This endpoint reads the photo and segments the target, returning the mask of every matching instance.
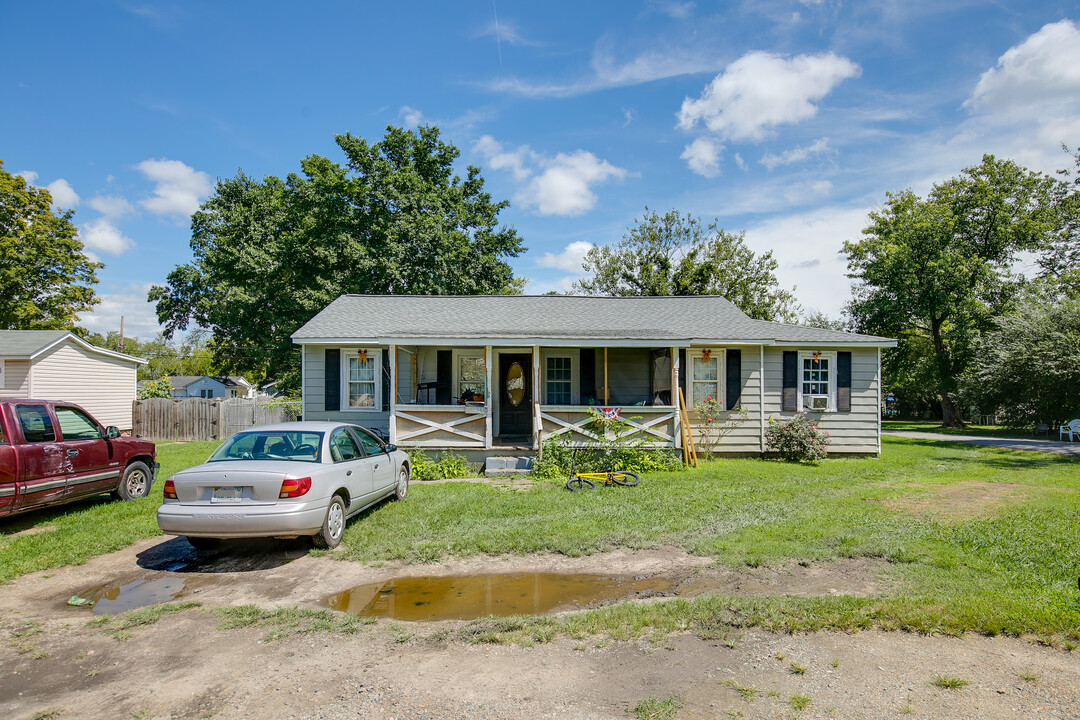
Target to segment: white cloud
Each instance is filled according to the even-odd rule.
[[[80,239],[89,250],[101,252],[112,255],[118,255],[135,246],[134,241],[127,237],[112,223],[108,217],[100,217],[85,223],[80,227]]]
[[[698,51],[690,49],[677,49],[670,52],[646,52],[624,62],[617,61],[609,48],[605,45],[596,47],[590,63],[590,72],[579,73],[580,78],[566,82],[534,82],[517,78],[500,79],[486,84],[487,89],[497,92],[505,92],[534,98],[547,97],[570,97],[605,89],[630,86],[683,75],[704,72],[714,72],[723,65],[716,57],[714,48]]]
[[[791,164],[803,161],[812,156],[821,154],[829,151],[828,138],[821,138],[810,145],[795,148],[783,152],[778,155],[767,153],[759,161],[771,171],[778,166]]]
[[[1068,19],[1045,26],[1018,45],[1011,48],[1000,57],[996,66],[983,73],[965,107],[984,110],[1022,109],[1029,112],[1032,104],[1042,105],[1075,98],[1080,91],[1080,30]]]
[[[498,42],[516,46],[539,46],[541,43],[525,37],[513,20],[503,19],[496,20],[494,19],[473,36],[477,38],[486,37],[496,37]]]
[[[632,107],[628,108],[626,107],[621,108],[623,113],[624,119],[623,127],[627,127],[630,124],[636,119],[637,115],[637,110]]]
[[[38,173],[33,171],[28,170],[24,170],[16,173],[16,175],[23,178],[29,184],[34,184],[38,177]]]
[[[563,251],[557,254],[547,252],[535,262],[540,267],[548,267],[557,268],[569,272],[584,275],[583,263],[586,255],[594,246],[589,241],[575,241],[566,246]]]
[[[818,180],[795,183],[785,191],[784,196],[790,204],[803,204],[814,200],[818,200],[831,194],[833,187],[832,182],[827,180]]]
[[[559,153],[553,158],[531,151],[527,145],[512,151],[505,150],[502,145],[489,135],[484,135],[474,146],[474,150],[485,157],[486,164],[493,169],[509,170],[517,181],[529,181],[515,196],[515,200],[526,207],[535,207],[537,214],[575,216],[591,210],[597,202],[597,197],[590,188],[613,178],[624,178],[629,174],[625,169],[617,167],[580,148],[572,153]]]
[[[737,167],[742,171],[746,171],[748,168],[747,162],[743,159],[739,153],[735,153],[733,157]]]
[[[407,127],[417,127],[423,123],[424,119],[422,112],[408,106],[402,106],[399,112],[399,116],[403,119]]]
[[[756,51],[748,53],[731,64],[711,81],[698,99],[686,98],[677,116],[680,129],[689,130],[699,121],[722,138],[759,140],[765,137],[770,129],[779,125],[795,123],[811,118],[818,112],[815,102],[821,100],[845,79],[858,76],[861,71],[858,65],[846,58],[829,53],[788,58],[770,53]]]
[[[141,205],[155,214],[164,215],[189,216],[198,209],[202,199],[211,193],[212,183],[210,176],[204,172],[198,171],[180,161],[162,158],[146,160],[135,166],[143,175],[155,183],[154,196],[140,201]]]
[[[74,207],[79,204],[80,198],[70,184],[65,179],[60,178],[46,186],[52,197],[54,206],[60,208],[69,209]]]
[[[674,19],[685,19],[691,15],[696,5],[694,2],[677,2],[673,0],[665,0],[657,1],[655,0],[649,4],[657,11],[667,15]]]
[[[152,284],[148,283],[141,285],[131,285],[116,292],[99,294],[101,301],[91,312],[80,315],[80,324],[92,332],[106,333],[110,331],[119,331],[121,315],[124,319],[124,332],[126,337],[138,337],[146,341],[161,332],[162,328],[158,323],[154,304],[147,301],[147,294]]]
[[[686,146],[680,157],[687,161],[688,167],[695,173],[708,178],[713,178],[720,174],[719,162],[722,145],[708,138],[701,137]]]
[[[135,208],[125,198],[114,196],[96,196],[88,202],[89,206],[106,217],[113,218],[121,217],[134,212]]]

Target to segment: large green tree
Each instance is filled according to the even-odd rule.
[[[93,287],[97,282],[96,270],[104,266],[86,255],[72,220],[72,211],[57,213],[51,208],[52,198],[48,190],[29,185],[24,178],[6,173],[0,160],[0,329],[75,329],[78,314],[89,310],[99,302]]]
[[[939,399],[944,426],[963,424],[955,402],[960,379],[972,362],[974,344],[980,333],[992,327],[992,320],[1006,312],[1023,280],[1011,271],[1020,252],[1045,250],[1060,229],[1061,217],[1057,202],[1061,181],[987,155],[980,165],[965,169],[959,176],[934,186],[926,199],[907,191],[889,195],[884,209],[872,213],[861,240],[843,244],[850,276],[857,281],[848,311],[859,331],[899,338],[898,347],[885,356],[885,383],[901,396],[903,386],[922,387]]]
[[[777,263],[770,251],[758,256],[745,245],[743,234],[732,234],[719,228],[716,221],[706,224],[696,217],[671,210],[661,215],[647,209],[644,215],[615,245],[594,247],[585,255],[584,268],[593,275],[576,283],[576,288],[585,293],[616,296],[661,296],[722,295],[754,319],[794,321],[798,307],[792,293],[780,287],[775,274]]]
[[[505,260],[523,251],[516,230],[499,225],[498,215],[509,203],[492,201],[477,167],[468,166],[464,180],[453,172],[459,150],[440,139],[437,127],[423,127],[415,132],[389,126],[383,139],[373,144],[350,134],[335,137],[347,160],[344,166],[314,154],[301,161],[301,173],[256,181],[242,173],[217,183],[215,192],[192,217],[192,262],[175,268],[165,286],[155,286],[148,297],[157,303],[157,315],[169,334],[193,324],[210,330],[214,363],[224,371],[244,374],[251,380],[278,379],[286,390],[298,386],[300,357],[288,336],[340,294],[493,294],[519,292],[522,284]]]

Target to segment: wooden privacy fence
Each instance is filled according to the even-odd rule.
[[[133,401],[133,435],[160,441],[190,441],[223,440],[248,427],[295,420],[299,417],[300,405],[298,401],[271,401],[245,398],[217,399],[188,398],[182,399],[151,398]]]

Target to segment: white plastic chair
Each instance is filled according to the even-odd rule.
[[[1074,435],[1080,437],[1080,419],[1074,419],[1067,424],[1059,427],[1059,440],[1067,435],[1069,440],[1072,443]]]

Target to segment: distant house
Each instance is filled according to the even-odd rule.
[[[129,430],[132,426],[132,403],[136,397],[136,373],[139,365],[146,364],[146,360],[92,345],[67,331],[25,330],[0,330],[0,397],[46,399],[72,402],[83,406],[102,423]]]
[[[251,398],[256,396],[256,387],[241,376],[174,376],[169,378],[173,388],[171,398]]]
[[[880,349],[896,346],[894,339],[755,320],[721,297],[445,296],[382,296],[342,295],[291,336],[302,349],[302,406],[305,419],[361,423],[404,446],[516,452],[522,447],[535,449],[545,439],[558,435],[574,445],[589,445],[598,439],[589,428],[592,408],[623,417],[648,446],[674,448],[682,446],[685,431],[699,438],[703,422],[691,409],[698,401],[714,398],[724,411],[741,408],[734,427],[719,444],[719,453],[765,453],[767,421],[806,412],[832,434],[832,452],[872,455],[880,450]]]

